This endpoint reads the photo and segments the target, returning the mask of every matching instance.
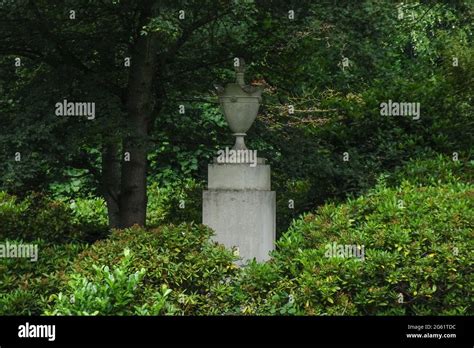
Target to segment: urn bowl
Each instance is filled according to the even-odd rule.
[[[225,89],[225,92],[219,96],[219,102],[223,113],[230,128],[233,133],[246,133],[253,123],[258,113],[261,97],[261,91],[259,88],[249,87],[244,87],[249,91],[245,91],[239,84],[228,84]]]

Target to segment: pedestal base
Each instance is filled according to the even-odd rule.
[[[269,252],[274,249],[275,240],[276,216],[276,195],[274,191],[260,190],[232,190],[212,189],[203,192],[203,224],[212,228],[215,232],[214,240],[228,247],[237,247],[244,262],[255,257],[257,261],[265,261],[269,259]]]

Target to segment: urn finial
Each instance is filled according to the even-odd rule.
[[[245,62],[243,58],[238,58],[238,63],[235,67],[236,77],[236,83],[240,85],[241,86],[245,85],[244,75],[245,71]]]

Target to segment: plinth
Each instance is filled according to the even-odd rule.
[[[254,258],[258,261],[267,261],[270,257],[268,253],[274,249],[276,234],[276,196],[275,191],[271,191],[270,166],[265,164],[265,159],[259,158],[256,166],[252,167],[248,163],[222,164],[214,162],[208,166],[208,190],[203,191],[203,224],[212,228],[215,232],[214,240],[230,248],[236,247],[243,262]]]

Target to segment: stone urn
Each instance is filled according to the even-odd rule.
[[[224,88],[220,86],[216,86],[218,96],[221,109],[230,128],[236,138],[235,144],[233,149],[238,150],[246,150],[244,139],[246,133],[253,123],[256,118],[261,100],[262,88],[245,84],[244,77],[245,68],[243,59],[239,58],[239,66],[235,67],[236,73],[236,82],[227,84]]]

